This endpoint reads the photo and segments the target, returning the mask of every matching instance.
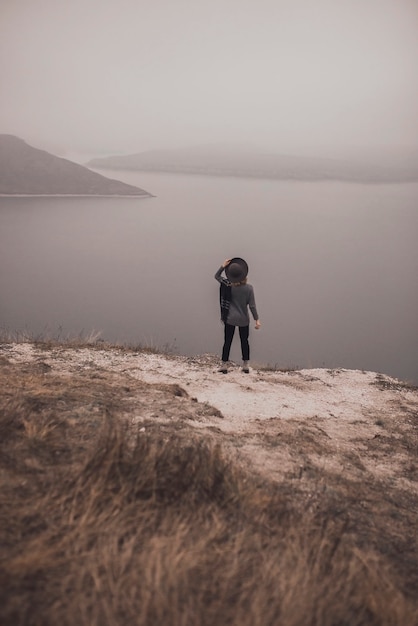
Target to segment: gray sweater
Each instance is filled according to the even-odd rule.
[[[249,284],[238,285],[240,286],[231,285],[231,301],[227,319],[227,324],[235,326],[249,326],[249,321],[248,306],[251,311],[254,320],[258,320],[258,315],[256,307],[253,287]],[[219,282],[227,285],[231,284],[226,278],[222,277],[223,267],[221,266],[215,274],[215,279]]]

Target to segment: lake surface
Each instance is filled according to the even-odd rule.
[[[222,326],[219,320],[218,286],[212,276],[225,258],[239,255],[249,262],[249,280],[254,286],[262,330],[255,331],[252,324],[250,338],[252,362],[288,367],[341,367],[378,371],[418,384],[418,185],[363,185],[328,182],[309,183],[130,172],[100,172],[139,186],[157,196],[143,199],[55,198],[0,198],[0,327],[11,332],[26,331],[35,335],[76,335],[100,330],[102,339],[171,349],[180,354],[219,353],[222,345]],[[231,359],[240,361],[239,343],[235,338]]]

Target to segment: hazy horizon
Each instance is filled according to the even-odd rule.
[[[3,95],[0,104],[0,132],[17,135],[30,144],[57,154],[82,153],[133,153],[147,150],[178,148],[210,143],[249,144],[261,149],[291,154],[345,154],[358,151],[415,150],[418,145],[418,75],[416,71],[418,56],[418,4],[413,0],[340,0],[319,0],[313,3],[308,0],[213,0],[142,3],[132,0],[75,0],[67,4],[46,0],[3,0],[0,10],[0,81]]]

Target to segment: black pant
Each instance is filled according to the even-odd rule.
[[[235,326],[224,323],[224,342],[222,354],[222,361],[228,361],[232,342],[235,331]],[[249,325],[247,326],[239,326],[239,332],[241,344],[242,358],[245,362],[249,360],[250,351],[248,339],[249,335]]]

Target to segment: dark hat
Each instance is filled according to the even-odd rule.
[[[243,281],[246,277],[248,273],[248,266],[245,260],[241,258],[236,257],[232,258],[229,264],[225,269],[226,275],[229,281],[233,283],[237,283]]]

